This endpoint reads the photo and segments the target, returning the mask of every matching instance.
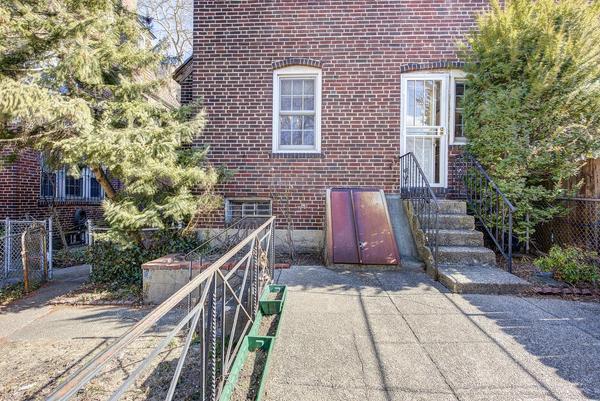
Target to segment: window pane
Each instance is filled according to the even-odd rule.
[[[303,80],[293,80],[293,95],[302,95],[303,91]]]
[[[304,80],[304,95],[313,95],[314,97],[314,80],[310,79],[311,80]]]
[[[96,178],[92,175],[90,178],[90,197],[95,198],[100,198],[101,194],[100,185]]]
[[[76,197],[82,197],[82,189],[83,177],[75,178],[71,176],[67,176],[65,182],[65,192],[67,196]]]
[[[282,96],[281,99],[280,109],[286,111],[292,110],[291,109],[291,104],[292,100],[291,96]]]
[[[310,96],[304,98],[304,110],[309,111],[313,111],[314,109],[314,97]]]
[[[284,130],[290,130],[291,128],[291,123],[292,117],[290,116],[280,116],[281,129]]]
[[[314,145],[314,131],[303,131],[303,141],[304,145]]]
[[[303,110],[302,109],[302,97],[293,97],[292,108],[292,110],[297,111]]]
[[[291,143],[291,131],[281,131],[280,144],[283,145],[290,145]]]
[[[407,82],[407,96],[408,100],[407,109],[407,126],[414,126],[415,124],[415,81],[411,80]]]
[[[424,125],[424,110],[425,106],[424,89],[424,81],[416,81],[415,84],[415,126],[420,126]]]
[[[302,145],[302,137],[303,139],[302,131],[293,131],[292,136],[292,145]]]
[[[437,126],[441,125],[441,81],[436,79],[434,87],[434,92],[433,96],[434,100],[434,114],[433,125]]]
[[[294,130],[298,130],[302,129],[302,116],[293,116],[293,126],[292,126]]]
[[[455,137],[464,137],[463,120],[462,112],[458,110],[457,110],[455,114]]]
[[[463,139],[465,136],[464,127],[463,105],[465,86],[465,82],[455,82],[455,94],[454,127],[454,134],[455,138],[459,138]]]
[[[52,172],[48,172],[42,171],[42,180],[41,195],[46,197],[50,197],[54,196],[54,188],[56,184],[56,174]]]
[[[306,129],[314,129],[314,116],[304,116],[303,123],[303,128]]]
[[[292,91],[292,81],[290,80],[281,80],[281,94],[284,95],[291,95]]]

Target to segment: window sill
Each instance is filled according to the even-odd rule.
[[[45,206],[50,204],[61,205],[101,205],[103,199],[91,198],[83,198],[77,199],[79,198],[67,199],[56,199],[40,197],[38,200],[38,206]]]
[[[317,158],[322,158],[325,156],[320,152],[271,152],[271,158],[277,158],[294,159]]]
[[[465,146],[469,143],[466,141],[453,141],[453,142],[449,144],[452,146]]]

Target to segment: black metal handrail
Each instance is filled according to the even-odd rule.
[[[435,267],[437,267],[438,253],[438,239],[439,229],[438,218],[440,209],[438,201],[425,175],[416,158],[411,151],[399,157],[400,167],[400,192],[401,198],[409,200],[416,215],[433,257]]]
[[[516,209],[488,174],[483,166],[470,153],[466,152],[459,156],[455,165],[458,169],[458,176],[463,188],[461,194],[466,199],[469,210],[473,213],[507,263],[507,270],[512,273],[513,216]]]
[[[141,362],[134,362],[124,380],[107,384],[118,388],[110,390],[109,400],[118,400],[128,391],[135,387],[137,382],[178,335],[183,340],[182,349],[167,388],[161,388],[166,393],[161,397],[168,401],[185,398],[175,394],[181,375],[186,372],[186,358],[194,351],[194,364],[201,372],[192,372],[187,379],[196,381],[185,388],[195,392],[189,397],[204,400],[218,400],[244,337],[250,329],[259,308],[259,297],[265,285],[272,281],[274,264],[274,216],[269,218],[228,250],[209,266],[199,266],[200,272],[190,281],[128,330],[110,346],[95,357],[58,387],[47,401],[66,401],[76,395],[87,399],[86,386],[94,379],[101,379],[99,375],[134,343],[143,340],[145,334],[170,312],[179,317],[181,311],[178,307],[191,293],[194,297],[193,307],[179,319],[175,326],[158,339],[158,344],[145,348],[146,355]]]

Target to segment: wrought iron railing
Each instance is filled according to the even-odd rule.
[[[455,165],[458,170],[458,177],[462,185],[461,193],[466,199],[469,210],[474,215],[506,262],[508,271],[512,273],[513,227],[513,217],[516,209],[487,173],[483,166],[470,154],[466,152],[459,156]]]
[[[438,218],[440,209],[438,201],[425,175],[413,153],[410,152],[403,155],[399,158],[400,166],[400,192],[401,198],[409,201],[419,222],[420,227],[424,234],[434,260],[434,264],[437,268],[438,252],[438,243],[439,225]]]
[[[162,393],[153,397],[166,400],[183,399],[214,400],[218,399],[244,337],[248,332],[257,313],[259,297],[265,285],[272,280],[274,264],[274,217],[263,218],[258,226],[230,247],[216,260],[206,267],[202,264],[200,256],[206,254],[197,249],[187,255],[198,273],[184,286],[126,332],[107,349],[98,355],[72,376],[51,395],[48,400],[68,400],[75,396],[85,399],[87,387],[97,388],[100,374],[135,342],[144,340],[143,336],[163,318],[174,313],[185,314],[158,343],[147,349],[142,361],[128,369],[129,374],[108,392],[110,400],[118,400],[128,391],[135,391],[135,386],[164,349],[169,346],[176,337],[181,338],[183,342],[176,366],[167,381],[169,385],[159,389]],[[191,295],[194,303],[189,311],[185,311],[183,303]],[[186,385],[178,387],[181,375],[185,375]],[[187,358],[193,348],[195,354],[191,360]],[[166,371],[154,368],[162,375]],[[190,369],[190,364],[194,365],[194,370]]]

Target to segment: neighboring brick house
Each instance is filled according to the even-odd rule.
[[[46,171],[41,155],[32,149],[25,149],[18,154],[15,162],[0,168],[0,220],[7,218],[16,220],[45,219],[51,216],[60,220],[60,225],[67,234],[66,238],[68,242],[78,242],[83,240],[83,234],[76,232],[82,229],[86,219],[97,221],[102,219],[101,203],[104,198],[104,192],[88,167],[83,168],[79,179],[68,175],[66,168],[59,171]],[[170,78],[164,86],[147,97],[148,101],[170,108],[178,108],[179,85]],[[156,79],[156,77],[170,77],[173,70],[172,64],[166,63],[157,71],[141,71],[140,76],[144,79]],[[148,28],[142,46],[153,46],[156,38]],[[137,10],[137,2],[133,0],[123,0],[123,6],[131,10]],[[148,21],[140,17],[140,24],[147,26]]]
[[[216,225],[236,215],[268,210],[272,204],[272,213],[291,221],[299,237],[319,238],[324,222],[326,189],[332,187],[377,187],[389,192],[398,192],[399,174],[398,157],[409,151],[415,152],[430,181],[442,195],[452,195],[454,188],[452,162],[464,144],[460,103],[465,88],[457,46],[475,25],[476,16],[488,7],[488,0],[372,1],[247,1],[237,2],[196,0],[194,12],[194,56],[178,69],[174,77],[182,85],[182,102],[201,100],[209,121],[197,144],[209,144],[212,163],[226,166],[236,172],[234,177],[220,188],[227,202],[224,211],[206,224]]]

